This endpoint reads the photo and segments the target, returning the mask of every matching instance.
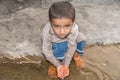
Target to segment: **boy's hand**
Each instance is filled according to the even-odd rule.
[[[57,76],[62,79],[64,79],[64,73],[63,75],[64,72],[63,65],[59,65],[61,66],[57,67]]]
[[[64,77],[67,77],[69,74],[69,67],[68,66],[64,66]]]
[[[68,66],[60,65],[57,69],[58,77],[62,79],[63,79],[69,75],[69,67]]]

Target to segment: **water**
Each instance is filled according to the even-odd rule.
[[[46,62],[45,62],[41,64],[26,63],[24,64],[25,63],[22,64],[12,63],[8,62],[10,63],[1,63],[0,66],[0,80],[60,80],[58,79],[51,79],[47,74],[47,66],[48,66]],[[64,79],[65,80],[113,80],[109,75],[97,67],[93,65],[89,64],[91,63],[86,63],[86,65],[87,67],[82,68],[84,69],[78,70],[77,71],[76,67],[72,61],[72,63],[70,67],[70,76]]]

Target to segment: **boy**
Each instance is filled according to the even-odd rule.
[[[74,60],[77,67],[78,68],[84,67],[83,66],[83,61],[79,56],[79,54],[83,54],[83,50],[85,43],[85,38],[83,34],[78,31],[78,27],[76,23],[74,22],[75,20],[75,11],[74,7],[68,2],[62,1],[61,2],[57,2],[53,3],[51,7],[49,9],[49,21],[50,21],[44,28],[42,34],[43,43],[42,47],[42,51],[46,58],[50,63],[48,70],[48,75],[53,78],[58,77],[62,79],[67,76],[69,75],[69,65],[71,61],[71,60],[73,56],[73,60]]]

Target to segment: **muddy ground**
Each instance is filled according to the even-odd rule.
[[[109,45],[107,46],[96,46],[86,47],[85,50],[85,54],[80,58],[83,58],[85,64],[83,69],[79,70],[77,70],[75,65],[73,61],[72,62],[70,66],[70,76],[64,79],[67,80],[120,80],[120,75],[119,77],[120,71],[120,60],[119,62],[120,56],[120,45]],[[0,63],[0,80],[60,80],[58,79],[52,79],[47,75],[47,71],[48,65],[46,61],[44,60],[40,63],[42,64],[36,63],[25,63],[21,61],[25,59],[18,60],[14,60],[12,61],[6,58],[4,58],[0,60],[4,60]],[[27,62],[26,60],[25,62]],[[37,60],[37,57],[36,58]],[[32,61],[32,58],[31,59]]]

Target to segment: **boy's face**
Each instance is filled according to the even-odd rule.
[[[56,35],[60,38],[64,38],[68,35],[69,35],[70,32],[73,25],[73,23],[72,19],[66,18],[59,18],[61,19],[57,18],[53,18],[51,23],[52,25],[53,30]]]

